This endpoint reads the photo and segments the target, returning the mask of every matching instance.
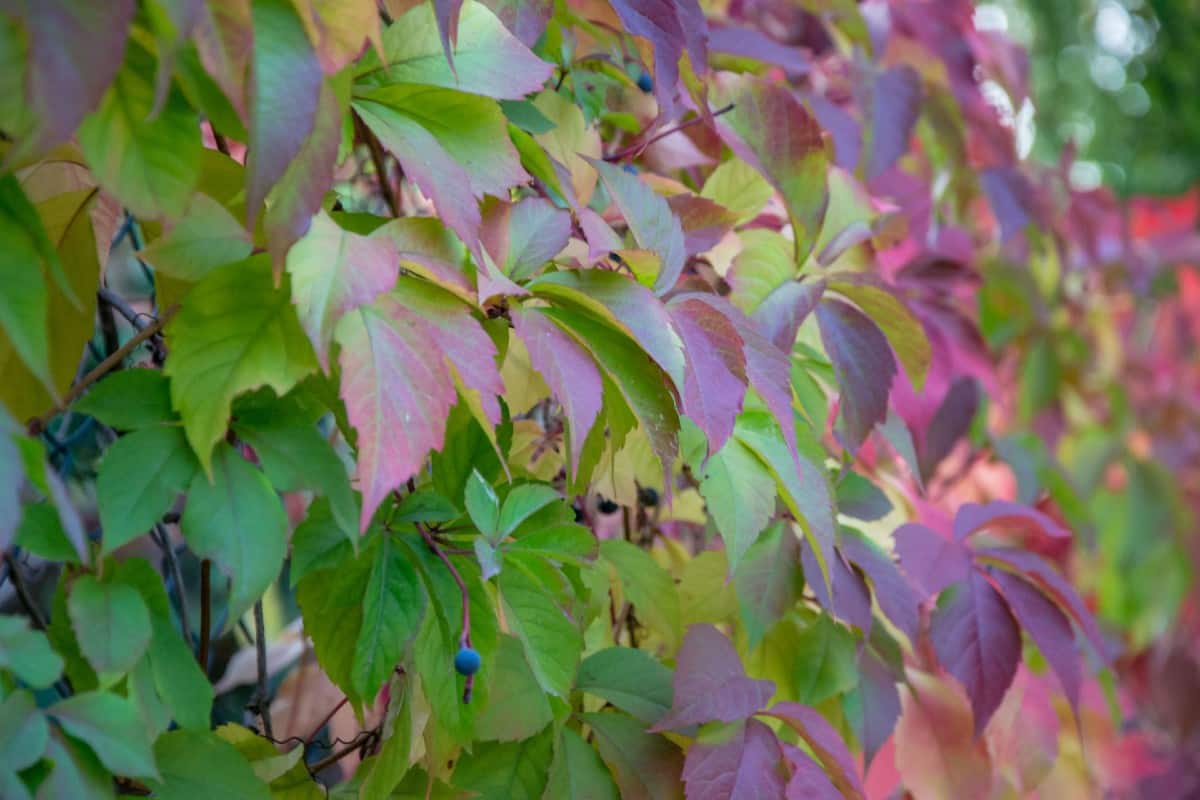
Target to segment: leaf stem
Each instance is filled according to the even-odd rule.
[[[636,143],[617,152],[603,157],[606,162],[620,162],[632,157],[638,156],[654,143],[668,136],[693,126],[704,120],[704,116],[697,116],[668,129],[661,131],[644,142]],[[735,104],[731,103],[711,113],[711,118],[716,118],[734,109]]]
[[[10,578],[20,602],[32,622],[37,629],[43,631],[47,630],[47,621],[30,592],[25,582],[17,561],[12,553],[5,553],[4,562],[7,566]]]
[[[198,658],[199,664],[206,677],[208,674],[208,668],[211,631],[211,562],[208,558],[201,561],[200,578],[201,625]]]
[[[360,136],[367,144],[377,176],[383,196],[393,216],[401,217],[400,205],[390,182],[387,169],[386,158],[379,141],[357,113],[353,115],[354,124]]]
[[[255,626],[255,641],[257,661],[257,681],[253,705],[262,722],[263,730],[269,738],[274,738],[269,706],[269,697],[267,687],[267,668],[265,626],[262,599],[255,601],[253,610]]]
[[[318,735],[321,730],[328,724],[336,714],[349,700],[348,696],[344,696],[317,724],[308,736],[304,739],[304,747],[306,748],[311,745]]]
[[[470,615],[469,592],[466,584],[461,574],[425,526],[420,523],[415,523],[416,527],[426,544],[445,565],[459,589],[461,597],[462,614],[461,619],[462,630],[459,642],[460,647],[471,647],[470,628]],[[474,675],[467,675],[465,684],[463,698],[463,703],[469,703],[473,689]]]
[[[121,364],[125,358],[144,342],[163,329],[167,323],[181,309],[178,303],[169,308],[156,320],[148,325],[84,376],[80,381],[76,382],[61,400],[43,414],[28,421],[26,425],[27,432],[31,436],[39,435],[52,418],[66,409],[83,394],[86,389],[106,374]]]
[[[193,642],[186,588],[184,584],[180,567],[173,547],[170,540],[170,535],[161,523],[156,523],[153,528],[152,537],[162,550],[168,568],[175,584],[179,608],[180,620],[184,638],[190,648]]]

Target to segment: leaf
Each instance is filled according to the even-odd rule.
[[[795,668],[798,702],[814,707],[829,698],[851,690],[857,683],[856,655],[857,643],[854,636],[845,628],[833,622],[828,616],[817,616],[811,624],[802,630],[796,644],[797,654]]]
[[[836,487],[836,503],[839,513],[864,521],[876,521],[888,515],[894,509],[886,494],[869,479],[856,472],[846,472]]]
[[[512,308],[510,314],[516,335],[526,346],[531,364],[544,378],[563,409],[567,425],[571,457],[571,475],[577,474],[585,441],[601,409],[602,387],[599,370],[590,354],[569,335],[538,310]]]
[[[189,545],[200,557],[213,559],[231,579],[227,625],[233,625],[273,583],[278,575],[286,553],[288,522],[282,503],[264,474],[239,455],[232,446],[222,443],[214,453],[212,482],[201,472],[194,477],[180,525]]]
[[[60,701],[46,709],[46,713],[56,719],[66,732],[88,744],[105,767],[118,775],[145,778],[159,778],[150,742],[134,707],[127,699],[108,692],[82,692]]]
[[[883,173],[909,150],[909,140],[919,115],[922,96],[920,76],[911,66],[903,65],[885,70],[875,77],[871,84],[869,151],[866,173],[868,179],[874,179]]]
[[[815,309],[822,340],[838,377],[840,410],[850,449],[857,449],[865,440],[874,426],[883,422],[887,414],[887,398],[895,372],[895,362],[885,337],[870,319],[851,306],[836,300],[827,299]]]
[[[697,3],[686,0],[651,0],[647,2],[632,2],[628,0],[617,0],[612,6],[623,26],[629,33],[649,40],[654,50],[654,89],[660,113],[666,120],[674,119],[678,114],[679,99],[677,86],[680,78],[679,62],[686,50],[693,70],[700,74],[707,69],[707,28],[705,18]]]
[[[132,669],[146,650],[152,637],[149,612],[141,596],[134,588],[118,583],[102,583],[90,575],[85,574],[76,579],[71,586],[68,605],[73,628],[83,653],[98,674],[111,676],[109,684]]]
[[[699,488],[707,509],[724,541],[730,568],[735,573],[742,558],[769,522],[775,511],[775,495],[774,476],[754,452],[738,439],[730,439],[705,462],[703,478]]]
[[[24,506],[22,515],[14,508],[13,517],[21,516],[14,541],[16,545],[41,558],[51,561],[58,561],[73,564],[82,564],[78,551],[65,532],[57,511],[48,501]]]
[[[51,647],[44,633],[30,629],[27,621],[21,617],[0,614],[0,666],[12,672],[24,683],[34,688],[46,688],[53,684],[63,672],[63,660]]]
[[[314,650],[321,667],[332,682],[345,692],[356,705],[374,699],[357,696],[352,676],[352,668],[359,635],[362,628],[364,587],[369,579],[372,566],[372,556],[364,552],[356,558],[345,557],[337,561],[327,560],[324,569],[312,569],[297,583],[296,598],[306,625],[306,633],[312,638]]]
[[[843,797],[852,800],[863,800],[865,793],[856,765],[856,761],[850,754],[838,733],[819,712],[797,703],[776,703],[767,714],[787,723],[796,732],[820,762]]]
[[[646,732],[643,724],[622,713],[579,713],[578,718],[592,729],[599,752],[612,769],[623,800],[680,800],[683,796],[681,778],[684,757],[675,746],[663,737]]]
[[[266,784],[255,775],[254,771],[243,755],[232,745],[213,733],[177,730],[166,733],[155,742],[154,753],[162,774],[161,779],[149,782],[155,796],[164,800],[200,800],[217,796],[243,798],[247,800],[268,800],[272,795]]]
[[[113,777],[104,767],[91,750],[56,729],[52,729],[50,741],[47,746],[45,756],[54,766],[38,788],[40,797],[67,797],[91,800],[109,800],[113,795]]]
[[[580,800],[618,800],[617,788],[610,773],[595,750],[574,730],[564,727],[559,732],[554,759],[550,768],[545,797],[568,797]]]
[[[381,32],[381,21],[378,7],[370,0],[307,0],[297,6],[302,21],[317,52],[323,71],[327,74],[337,73],[361,55],[368,42],[378,50],[382,49]]]
[[[558,208],[544,198],[526,197],[508,207],[505,221],[507,229],[504,233],[504,244],[502,251],[491,253],[505,273],[514,280],[523,280],[531,277],[567,246],[571,231],[571,220],[569,212]]]
[[[499,520],[500,514],[499,501],[493,488],[475,468],[469,477],[465,488],[464,499],[466,509],[476,527],[485,537],[494,538],[499,528]]]
[[[900,571],[890,555],[882,551],[871,541],[857,532],[843,528],[840,548],[843,555],[863,572],[870,581],[875,599],[883,613],[913,642],[917,642],[919,622],[918,609],[920,601],[909,582]]]
[[[385,29],[383,37],[385,55],[382,62],[369,53],[361,60],[357,72],[357,83],[366,86],[378,86],[400,83],[425,84],[501,99],[520,100],[526,94],[539,89],[552,72],[552,66],[540,60],[506,30],[500,21],[487,7],[472,0],[466,0],[462,6],[453,53],[453,68],[445,56],[432,4],[421,4],[414,7]]]
[[[741,661],[729,640],[712,625],[693,625],[688,630],[676,659],[677,664],[673,679],[674,696],[671,711],[648,730],[655,731],[679,729],[712,721],[734,722],[743,720],[764,709],[774,693],[774,685],[769,681],[757,680],[746,677]]]
[[[588,215],[582,212],[593,196],[599,177],[588,158],[600,158],[602,151],[600,133],[595,125],[589,123],[580,107],[558,92],[547,90],[538,94],[532,101],[535,107],[554,124],[553,129],[542,134],[537,134],[530,143],[537,149],[527,146],[523,153],[529,152],[540,161],[544,159],[551,162],[546,165],[560,186],[556,189],[573,208],[578,208],[584,221]],[[522,143],[519,137],[514,138],[519,149]]]
[[[919,456],[919,466],[925,480],[931,480],[939,464],[949,455],[960,440],[968,435],[980,403],[978,384],[973,377],[965,376],[959,378],[950,386],[926,428]]]
[[[645,723],[652,724],[662,718],[670,708],[672,698],[671,671],[643,650],[618,646],[602,649],[588,656],[580,665],[576,679],[575,688],[597,696]]]
[[[908,686],[901,689],[902,712],[896,731],[896,765],[905,787],[919,797],[936,800],[990,796],[993,785],[990,760],[983,741],[973,731],[970,703],[960,687],[951,681],[911,669],[908,673]]]
[[[826,284],[822,279],[797,281],[789,279],[772,290],[753,311],[752,318],[772,344],[784,352],[789,352],[793,349],[800,326],[818,306],[823,296]]]
[[[669,650],[674,650],[679,639],[680,621],[679,599],[671,575],[660,566],[648,552],[626,541],[619,539],[611,539],[600,542],[600,555],[613,566],[620,580],[624,595],[636,609],[639,621],[663,637]]]
[[[795,280],[797,269],[790,241],[777,231],[760,228],[754,228],[737,233],[743,247],[735,258],[727,278],[731,286],[730,301],[745,314],[753,314],[768,297],[780,287]]]
[[[710,743],[702,737],[688,751],[682,775],[687,791],[688,800],[722,800],[726,798],[747,797],[783,800],[785,788],[784,772],[781,763],[783,755],[779,742],[771,729],[755,719],[750,719],[736,729],[727,740]]]
[[[351,423],[359,433],[357,478],[364,497],[360,528],[365,530],[379,504],[389,493],[417,473],[431,449],[441,449],[445,434],[446,419],[457,393],[437,341],[430,334],[429,329],[392,295],[383,295],[370,305],[361,308],[344,317],[335,335],[342,348],[340,361],[342,374],[340,395],[345,402]]]
[[[293,310],[286,287],[276,290],[266,256],[256,256],[213,271],[189,292],[181,312],[166,326],[170,353],[164,371],[171,379],[172,403],[182,416],[188,439],[206,472],[210,471],[213,445],[225,435],[232,399],[242,391],[269,385],[281,397],[317,366],[313,353]]]
[[[119,430],[136,430],[178,420],[171,407],[169,382],[160,370],[132,368],[111,373],[99,382],[74,405],[74,410],[94,417],[103,423]]]
[[[754,168],[739,158],[730,158],[717,166],[708,176],[701,191],[700,196],[714,201],[735,215],[737,225],[741,225],[755,218],[770,199],[773,193],[773,187]]]
[[[288,252],[286,262],[291,279],[292,296],[300,322],[308,335],[321,365],[328,373],[330,348],[335,326],[346,313],[373,302],[375,298],[393,287],[399,274],[398,254],[392,242],[385,238],[361,236],[342,228],[322,211],[312,217],[310,229]]]
[[[23,688],[10,693],[0,704],[0,771],[18,772],[31,766],[40,759],[48,743],[50,731],[44,715],[38,708],[33,693]]]
[[[705,302],[683,295],[672,299],[668,306],[668,311],[683,342],[687,363],[682,395],[682,410],[706,434],[709,454],[721,450],[732,434],[735,418],[741,410],[747,384],[744,342],[731,321]]]
[[[1021,656],[1021,643],[1019,630],[1006,602],[989,580],[977,571],[971,570],[966,581],[953,586],[942,596],[930,622],[930,639],[939,661],[964,687],[974,712],[976,736],[984,729],[1012,682]]]
[[[954,525],[954,535],[956,540],[962,542],[972,535],[984,529],[1026,529],[1053,539],[1070,540],[1071,533],[1045,514],[1023,505],[1006,501],[993,501],[985,504],[967,503],[960,506],[956,514]]]
[[[10,174],[0,178],[0,240],[7,255],[0,264],[0,276],[6,288],[0,295],[0,325],[12,347],[30,372],[53,392],[53,386],[48,368],[49,351],[47,328],[49,302],[43,264],[50,258],[56,263],[57,259],[35,210],[29,202],[15,177]]]
[[[820,765],[799,748],[784,744],[783,748],[792,769],[792,774],[787,784],[786,793],[787,798],[804,798],[808,800],[842,800],[843,796],[832,783]]]
[[[900,699],[896,686],[896,681],[889,667],[868,647],[861,650],[858,663],[862,716],[860,739],[863,745],[865,770],[869,771],[872,761],[892,735],[900,714]]]
[[[340,563],[351,555],[353,540],[349,540],[334,518],[327,498],[317,498],[310,505],[305,520],[297,526],[293,533],[288,575],[290,586],[295,589],[307,574]]]
[[[718,104],[733,103],[734,109],[716,119],[717,132],[734,153],[752,166],[780,192],[793,228],[795,264],[803,263],[813,248],[823,220],[828,200],[827,176],[829,149],[820,126],[812,115],[785,86],[744,77],[722,89],[723,99]]]
[[[820,606],[840,621],[857,628],[867,636],[871,631],[873,622],[870,595],[866,584],[857,572],[851,569],[840,555],[835,555],[830,564],[834,590],[831,597],[823,582],[814,580],[810,586]],[[814,558],[811,547],[803,547],[801,554],[801,563],[805,574],[811,578],[821,572],[820,566]]]
[[[106,450],[100,463],[96,486],[102,531],[102,554],[110,553],[151,529],[172,506],[180,493],[186,490],[198,471],[195,457],[189,447],[182,427],[160,426],[137,431],[120,438]]]
[[[543,484],[523,484],[514,487],[506,497],[499,513],[498,533],[500,538],[506,537],[514,533],[522,523],[550,504],[562,501],[561,495],[551,487]]]
[[[885,335],[915,389],[921,390],[932,363],[932,351],[922,323],[895,294],[887,289],[864,280],[830,280],[829,288],[849,299],[878,326]]]
[[[372,562],[362,602],[362,626],[358,636],[351,668],[351,677],[356,693],[364,699],[373,698],[398,664],[408,643],[416,633],[425,611],[426,595],[414,568],[388,535],[380,536],[378,546],[367,553]]]
[[[97,110],[84,121],[78,132],[80,146],[96,178],[136,215],[147,218],[177,217],[183,214],[199,178],[202,149],[198,116],[177,89],[168,90],[165,103],[156,103],[152,56],[136,42],[127,48],[125,64]]]
[[[526,660],[520,640],[512,636],[502,635],[495,657],[488,667],[488,675],[491,685],[488,705],[476,720],[476,735],[479,740],[517,741],[533,737],[553,720],[553,716],[547,696],[539,685]]]
[[[526,568],[524,559],[519,560],[515,557],[510,560],[511,567],[500,574],[498,583],[509,627],[523,643],[528,662],[539,683],[546,692],[565,698],[573,685],[576,667],[583,644],[582,637],[575,623],[564,614],[547,587]]]
[[[799,598],[803,586],[801,573],[797,566],[799,546],[797,539],[781,522],[767,528],[754,544],[750,546],[737,568],[733,570],[733,581],[738,600],[740,615],[751,649],[757,646],[767,631],[791,609]]]
[[[284,0],[255,0],[252,4],[253,38],[248,95],[249,139],[246,166],[248,228],[252,228],[271,187],[282,178],[289,165],[300,152],[315,125],[323,76],[317,57],[293,4]]]
[[[964,546],[943,536],[920,524],[908,523],[897,529],[894,534],[896,552],[904,571],[909,577],[921,600],[933,596],[949,585],[968,580],[971,568],[971,554]]]
[[[470,754],[463,757],[456,766],[453,779],[456,787],[472,791],[481,800],[541,800],[553,755],[553,731],[548,727],[541,734],[520,742],[502,743],[484,743],[476,746]]]
[[[686,256],[683,230],[680,221],[665,199],[637,177],[618,166],[599,159],[592,159],[588,162],[596,170],[626,221],[638,245],[643,249],[657,253],[661,260],[661,269],[653,285],[655,293],[662,294],[673,287],[681,274]]]

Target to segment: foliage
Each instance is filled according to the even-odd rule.
[[[1143,791],[1182,797],[1196,784],[1193,719],[1155,699],[1156,652],[1195,665],[1182,606],[1193,590],[1184,534],[1200,503],[1196,468],[1200,275],[1174,265],[1196,253],[1196,207],[1139,205],[1131,228],[1107,191],[1074,192],[1063,168],[1024,163],[989,91],[1024,92],[1009,73],[1013,43],[975,32],[966,0],[741,4],[687,0],[394,0],[48,1],[0,8],[0,253],[0,545],[13,613],[0,616],[0,793],[5,797],[242,797],[725,798],[1085,796]],[[1151,349],[1133,334],[1164,330]]]

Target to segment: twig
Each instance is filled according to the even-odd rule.
[[[211,631],[211,562],[208,558],[201,561],[200,580],[201,624],[198,658],[199,664],[206,677],[208,673],[208,667]]]
[[[366,731],[342,749],[333,753],[326,757],[308,766],[310,774],[316,775],[329,766],[335,763],[356,750],[364,743],[376,735],[376,731]]]
[[[254,704],[257,712],[262,721],[263,728],[268,737],[273,738],[273,728],[269,708],[269,698],[267,688],[267,669],[265,628],[262,602],[261,597],[254,605],[255,639],[257,655],[257,681]]]
[[[349,698],[344,696],[321,720],[313,729],[311,733],[305,738],[303,743],[306,748],[311,745],[319,733],[333,718],[340,709],[347,703]]]
[[[702,116],[698,116],[666,130],[660,132],[644,142],[631,145],[617,152],[604,157],[605,162],[617,162],[639,155],[652,144],[670,135],[686,129],[699,123],[706,118]],[[716,118],[734,109],[735,105],[731,103],[713,112],[710,118]]]
[[[156,541],[162,550],[176,587],[176,591],[179,607],[180,620],[185,640],[191,648],[193,640],[187,596],[180,567],[168,533],[161,523],[156,523],[153,530],[156,535]]]
[[[470,615],[469,592],[467,586],[460,573],[450,559],[424,525],[420,523],[415,523],[419,532],[426,544],[445,565],[450,573],[460,592],[462,611],[461,622],[462,630],[459,642],[460,647],[471,647],[470,632]],[[469,704],[473,688],[474,675],[467,675],[464,689],[463,702]]]
[[[106,287],[101,287],[96,290],[99,299],[113,309],[117,311],[133,326],[140,331],[152,323],[142,317],[153,316],[138,312],[116,293]]]
[[[29,436],[39,435],[51,419],[69,406],[84,393],[86,389],[117,366],[140,345],[161,330],[179,310],[179,303],[168,309],[155,321],[145,327],[115,352],[110,355],[72,386],[60,402],[38,417],[29,420],[26,426]]]
[[[401,216],[400,205],[391,185],[386,167],[386,159],[378,140],[358,115],[354,114],[354,123],[361,137],[367,145],[377,174],[383,196],[393,216],[397,217]]]
[[[43,631],[47,629],[47,622],[45,618],[28,589],[15,557],[10,553],[6,553],[3,558],[8,568],[9,575],[19,600],[21,604],[36,628]]]

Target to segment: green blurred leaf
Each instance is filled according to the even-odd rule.
[[[118,583],[102,582],[90,575],[82,575],[72,583],[68,603],[68,608],[76,635],[83,653],[106,685],[110,685],[134,667],[148,647],[151,637],[151,628],[149,612],[140,594],[134,588]]]

